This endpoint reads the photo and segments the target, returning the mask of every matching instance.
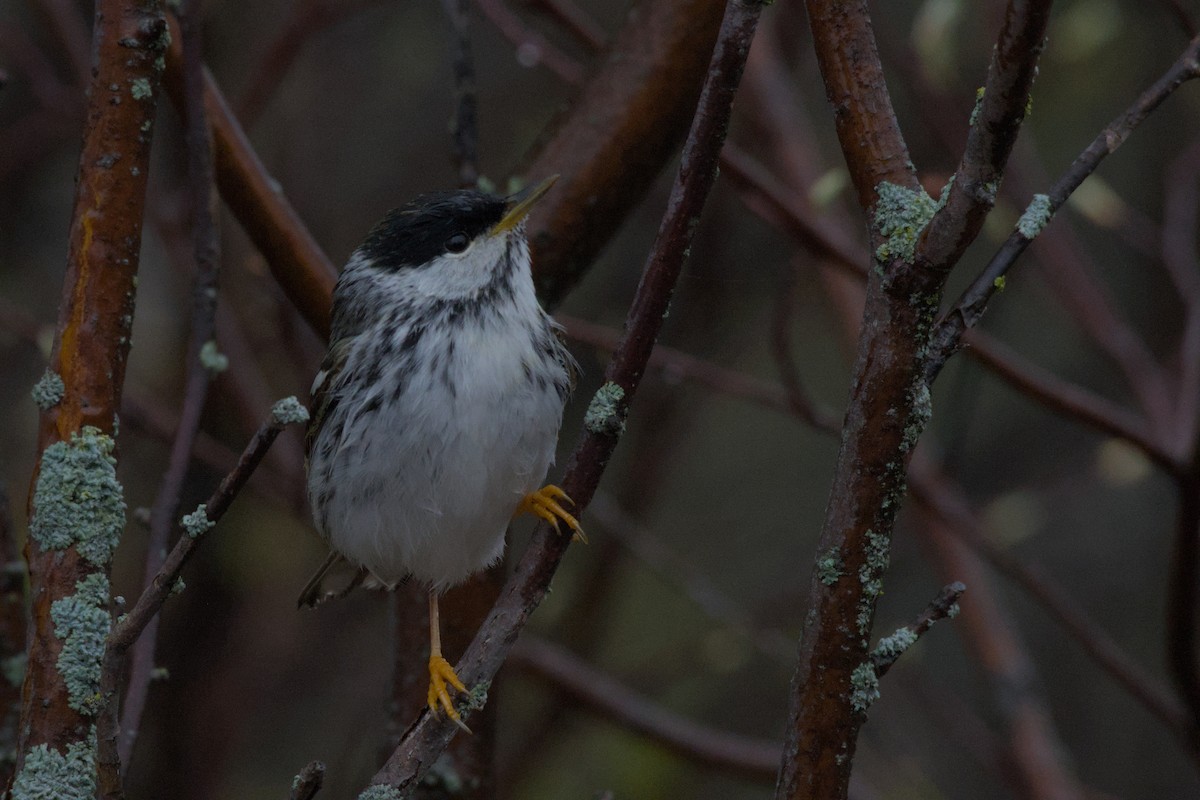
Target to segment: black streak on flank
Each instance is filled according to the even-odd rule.
[[[505,199],[471,190],[422,194],[402,207],[391,211],[375,226],[359,249],[360,254],[370,259],[376,268],[393,271],[424,266],[446,252],[445,244],[451,236],[462,232],[472,241],[487,231],[502,219],[507,207]]]

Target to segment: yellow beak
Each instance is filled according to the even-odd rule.
[[[504,216],[490,231],[490,235],[494,236],[513,229],[527,216],[536,202],[542,198],[557,180],[559,176],[555,174],[547,178],[531,190],[522,191],[510,197],[508,209]]]

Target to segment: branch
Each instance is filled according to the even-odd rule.
[[[1051,0],[1009,0],[1002,29],[992,55],[988,76],[976,119],[970,127],[964,153],[952,181],[944,206],[936,212],[926,228],[918,249],[918,258],[946,271],[952,268],[977,235],[993,206],[1005,166],[1025,115],[1050,14]]]
[[[641,696],[617,680],[567,651],[537,637],[525,636],[513,649],[511,656],[512,665],[549,683],[566,694],[569,699],[612,721],[624,730],[640,733],[680,757],[698,766],[728,772],[756,782],[773,782],[777,775],[781,743],[755,739],[705,727],[664,708]]]
[[[834,118],[839,141],[862,209],[874,207],[877,198],[876,187],[883,181],[916,190],[920,189],[887,89],[866,0],[807,0],[807,7],[817,56],[829,101],[835,110]]]
[[[935,622],[958,614],[957,602],[967,588],[962,582],[955,582],[946,586],[913,623],[899,629],[890,636],[881,640],[870,654],[870,658],[875,670],[876,677],[883,677],[897,661],[901,655],[932,627]]]
[[[186,379],[180,418],[169,454],[167,468],[152,507],[143,578],[147,581],[160,569],[169,543],[169,534],[179,510],[181,492],[190,464],[213,371],[203,357],[203,348],[215,345],[215,322],[220,256],[210,128],[204,109],[201,22],[198,0],[189,0],[178,15],[184,58],[185,131],[193,252],[196,270],[192,290],[191,330],[185,359]],[[121,725],[120,758],[127,772],[152,678],[159,621],[155,618],[134,648]]]
[[[183,588],[179,578],[183,568],[205,536],[221,519],[260,463],[273,442],[287,424],[307,422],[307,413],[295,398],[286,398],[275,405],[268,420],[264,422],[244,450],[234,470],[227,474],[207,501],[181,520],[182,533],[170,553],[131,609],[119,618],[108,635],[103,655],[100,687],[105,704],[97,722],[97,764],[101,800],[120,800],[123,796],[120,775],[120,761],[117,745],[118,732],[117,713],[121,680],[128,652],[157,614],[170,596]]]
[[[34,749],[62,754],[90,750],[87,734],[96,712],[93,701],[100,674],[90,668],[95,637],[77,637],[81,626],[107,630],[108,576],[112,554],[124,526],[124,494],[115,476],[112,437],[122,390],[132,324],[151,137],[159,78],[157,62],[165,48],[166,26],[159,4],[118,0],[98,2],[92,47],[93,65],[71,225],[66,273],[53,352],[40,403],[39,458],[32,481],[29,537],[25,548],[29,566],[32,624],[19,736],[16,787],[21,787],[26,759]],[[84,665],[68,677],[56,666],[67,641]]]
[[[1036,195],[1016,227],[979,276],[938,323],[932,341],[926,371],[926,380],[932,382],[952,353],[958,349],[964,332],[978,323],[988,303],[1019,256],[1069,197],[1109,154],[1113,153],[1144,120],[1182,84],[1200,75],[1200,37],[1196,37],[1171,67],[1124,112],[1105,128],[1077,158],[1045,195]]]
[[[761,8],[760,4],[731,0],[728,7],[665,215],[627,319],[627,335],[606,370],[606,382],[594,400],[587,417],[585,434],[571,459],[562,486],[582,510],[590,500],[619,439],[630,404],[638,386],[683,265],[701,209],[715,179],[718,154],[727,128],[733,99]],[[463,681],[478,691],[486,689],[533,610],[540,603],[571,540],[539,525],[529,546],[473,643],[456,668]],[[425,713],[416,721],[387,762],[371,782],[404,790],[420,779],[457,729],[450,723]]]

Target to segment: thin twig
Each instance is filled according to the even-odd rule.
[[[788,398],[788,404],[794,414],[813,428],[830,433],[840,432],[840,420],[834,415],[822,409],[817,408],[804,386],[791,348],[791,330],[792,312],[796,299],[796,284],[794,279],[786,289],[778,294],[771,329],[771,352]]]
[[[626,323],[627,334],[606,371],[606,382],[583,437],[571,459],[562,486],[582,510],[590,500],[619,439],[628,410],[661,326],[695,229],[695,222],[715,179],[718,155],[728,123],[732,102],[761,8],[760,3],[730,0],[669,202]],[[539,525],[531,543],[478,635],[456,668],[466,684],[486,689],[533,610],[541,601],[571,539]],[[452,737],[455,727],[426,713],[417,720],[382,769],[374,777],[371,784],[403,789],[418,781]]]
[[[511,652],[511,663],[516,667],[549,683],[567,695],[569,699],[616,723],[623,730],[639,733],[696,766],[728,772],[758,782],[773,782],[777,774],[781,743],[755,739],[700,725],[641,696],[624,684],[560,647],[534,636],[523,636]]]
[[[944,365],[947,359],[958,347],[964,332],[977,324],[993,295],[1003,283],[1003,279],[1040,229],[1108,155],[1114,152],[1143,121],[1182,84],[1200,75],[1200,37],[1195,37],[1171,67],[1124,112],[1095,137],[1089,145],[1050,189],[1045,199],[1044,214],[1036,208],[1027,209],[1029,223],[1041,224],[1020,225],[1013,231],[982,272],[937,325],[931,344],[926,370],[926,381],[931,382]]]
[[[188,473],[213,372],[202,358],[203,347],[215,345],[215,321],[220,254],[210,126],[204,108],[200,0],[188,0],[178,14],[182,37],[185,134],[195,276],[192,289],[191,327],[185,361],[186,379],[180,417],[160,487],[152,506],[143,580],[147,582],[160,570],[169,542],[169,536],[179,510],[183,485]],[[156,616],[131,651],[129,680],[123,705],[119,752],[124,771],[128,771],[155,666],[158,623]]]
[[[899,629],[890,636],[880,641],[870,655],[877,677],[881,677],[887,673],[905,651],[930,629],[934,623],[957,614],[957,602],[967,588],[962,582],[954,582],[944,587],[914,622]]]
[[[107,701],[97,721],[97,764],[101,800],[120,800],[123,796],[120,777],[120,762],[117,744],[118,733],[117,708],[121,680],[128,652],[171,595],[184,587],[179,580],[183,568],[210,529],[217,524],[255,471],[273,442],[288,423],[306,421],[307,416],[294,397],[279,402],[246,446],[234,470],[225,476],[208,500],[185,519],[186,526],[160,568],[129,611],[118,619],[107,639],[101,673],[101,692]]]
[[[289,800],[312,800],[316,795],[322,786],[326,769],[324,763],[317,761],[313,761],[303,768],[296,777],[289,795]]]
[[[450,126],[460,187],[473,188],[478,180],[478,138],[476,84],[469,26],[470,18],[470,0],[443,0],[442,4],[452,30],[452,56],[454,79],[455,113]]]

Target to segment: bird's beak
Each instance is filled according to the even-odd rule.
[[[557,174],[549,177],[532,189],[526,189],[508,198],[508,206],[504,217],[491,228],[490,234],[494,236],[513,229],[528,215],[536,202],[542,198],[557,180],[559,176]]]

